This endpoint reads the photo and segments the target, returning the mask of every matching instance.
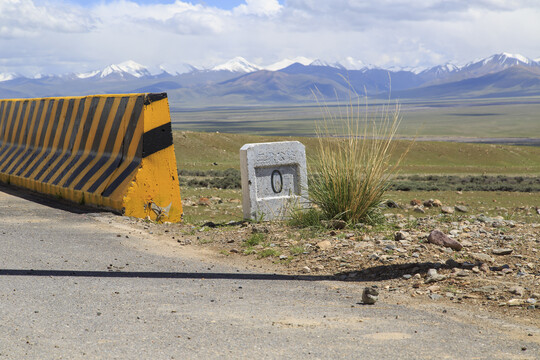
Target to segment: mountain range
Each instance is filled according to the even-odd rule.
[[[156,73],[151,73],[149,69],[133,61],[128,61],[96,71],[57,75],[37,75],[30,78],[11,73],[0,73],[0,98],[18,98],[85,95],[104,93],[168,92],[170,101],[183,106],[234,105],[268,103],[295,103],[314,102],[314,93],[329,100],[337,98],[348,99],[352,91],[370,96],[393,97],[404,99],[427,98],[467,98],[532,96],[540,95],[540,59],[533,60],[520,55],[501,53],[460,66],[445,64],[426,69],[384,69],[372,66],[367,66],[360,61],[350,58],[338,63],[332,63],[304,58],[287,59],[266,67],[259,67],[240,57],[235,58],[223,64],[206,69],[187,65],[180,71],[173,74],[162,69]]]

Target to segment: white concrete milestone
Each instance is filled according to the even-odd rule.
[[[286,215],[286,211],[292,207],[299,206],[306,206],[308,202],[307,189],[307,176],[305,146],[297,141],[280,142],[245,144],[240,150],[240,159],[243,200],[243,213],[245,219],[262,220],[282,219]]]

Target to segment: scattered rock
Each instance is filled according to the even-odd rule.
[[[441,208],[441,212],[447,214],[452,214],[454,213],[454,209],[452,207],[448,206],[444,206],[442,207]]]
[[[302,269],[303,272],[306,273],[311,273],[311,270],[308,266],[304,266]]]
[[[402,231],[397,231],[394,235],[394,239],[395,241],[410,240],[410,235],[408,232]]]
[[[458,251],[462,249],[462,245],[457,241],[453,239],[450,238],[440,231],[438,230],[433,230],[429,235],[427,239],[429,243],[450,248],[454,250]]]
[[[515,298],[514,299],[510,299],[507,303],[508,306],[520,306],[524,304],[525,302],[524,300]]]
[[[484,223],[492,222],[494,220],[482,214],[478,216],[477,217],[476,219],[481,222]]]
[[[425,211],[423,207],[419,206],[415,206],[413,209],[414,212],[425,214]]]
[[[392,200],[387,200],[384,204],[385,206],[389,208],[393,208],[400,209],[401,207],[398,203]]]
[[[424,283],[427,284],[436,282],[441,281],[446,279],[446,276],[439,274],[438,273],[436,269],[429,269],[425,278]]]
[[[498,255],[500,256],[504,255],[508,255],[512,253],[513,251],[513,249],[507,248],[496,248],[498,249],[493,249],[492,252],[494,255]]]
[[[524,288],[520,286],[512,286],[509,290],[510,293],[518,296],[521,297],[524,295]]]
[[[362,303],[367,304],[371,305],[378,301],[379,292],[377,286],[373,286],[369,287],[365,287],[362,294]]]
[[[455,210],[459,212],[466,213],[468,212],[468,208],[466,206],[462,205],[456,205],[455,208]]]
[[[413,199],[412,201],[411,199],[410,205],[414,206],[418,206],[422,205],[422,202],[421,201],[417,199]]]
[[[211,205],[211,201],[210,199],[205,197],[201,197],[200,199],[199,197],[198,204],[200,206],[209,206]]]
[[[475,260],[482,262],[487,262],[491,263],[494,261],[492,257],[490,255],[482,253],[471,253],[470,256]],[[481,269],[482,271],[482,266]]]
[[[320,250],[324,251],[328,250],[332,248],[332,244],[329,240],[325,240],[317,243],[316,245]]]

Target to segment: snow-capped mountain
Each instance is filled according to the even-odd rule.
[[[247,101],[300,102],[309,100],[313,86],[332,94],[335,89],[346,93],[350,88],[363,89],[370,95],[382,94],[388,91],[390,78],[392,94],[404,98],[444,96],[454,97],[467,96],[467,90],[474,96],[523,96],[540,95],[540,62],[515,54],[501,53],[460,66],[448,63],[427,69],[395,68],[380,68],[366,65],[362,61],[349,57],[339,62],[328,62],[323,59],[314,60],[304,57],[285,59],[267,66],[257,66],[239,56],[223,64],[204,69],[183,63],[155,65],[149,68],[133,61],[127,61],[91,71],[59,75],[21,75],[8,72],[0,73],[0,98],[62,96],[67,96],[114,92],[167,92],[174,97],[206,103],[226,101],[230,95],[237,101]]]
[[[20,77],[15,73],[10,72],[8,73],[0,73],[0,82],[2,82],[12,80],[18,77]]]
[[[471,62],[461,67],[459,72],[466,72],[472,75],[482,75],[503,70],[513,66],[518,66],[533,67],[540,66],[538,63],[528,58],[518,54],[500,53],[502,54],[496,54],[489,57]]]
[[[362,70],[370,68],[370,67],[360,60],[355,59],[352,57],[347,57],[339,63],[346,69],[349,70]]]
[[[308,65],[312,66],[316,66],[329,67],[339,69],[345,69],[345,68],[342,64],[338,62],[332,63],[319,59],[317,59],[310,64]]]
[[[223,64],[215,66],[210,70],[215,71],[224,71],[237,72],[248,73],[260,70],[261,68],[256,65],[252,64],[242,57],[236,57]]]
[[[450,63],[446,63],[448,64],[435,66],[431,68],[422,71],[417,74],[427,80],[439,79],[447,77],[459,71],[460,67]]]
[[[79,73],[75,75],[77,78],[82,79],[92,78],[96,77],[103,78],[111,77],[112,76],[120,78],[132,77],[139,78],[152,76],[146,67],[131,60],[129,60],[119,64],[115,64],[107,66],[102,70],[93,71],[85,73]]]
[[[306,66],[312,64],[314,59],[310,59],[305,57],[296,57],[292,59],[284,59],[263,68],[264,70],[273,71],[278,71],[283,69],[293,64],[298,63]]]

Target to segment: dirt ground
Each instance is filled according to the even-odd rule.
[[[440,206],[420,206],[425,213],[418,215],[413,207],[407,204],[400,209],[388,209],[385,215],[388,223],[380,227],[361,225],[350,228],[297,228],[289,226],[284,222],[253,223],[249,222],[206,223],[201,225],[156,223],[141,219],[123,218],[125,222],[142,232],[155,235],[171,248],[187,253],[198,254],[214,261],[232,264],[240,268],[328,280],[342,281],[343,286],[378,286],[381,300],[423,306],[451,304],[476,314],[487,312],[506,317],[510,316],[524,324],[540,327],[540,223],[506,220],[502,217],[457,212],[450,217],[442,212]],[[463,245],[460,251],[428,242],[428,235],[436,229]],[[526,208],[527,213],[540,221],[537,208]]]

